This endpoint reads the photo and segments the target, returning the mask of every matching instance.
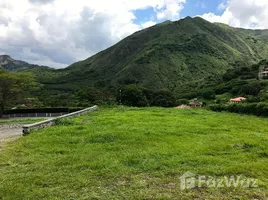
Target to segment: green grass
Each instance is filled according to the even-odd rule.
[[[9,143],[5,150],[0,153],[0,199],[131,199],[267,199],[268,191],[268,135],[268,119],[225,113],[216,113],[205,110],[187,110],[156,108],[122,108],[102,109],[91,114],[70,120],[61,121],[59,125],[35,132],[17,141]],[[254,178],[258,179],[259,188],[200,188],[191,190],[181,191],[179,177],[187,171],[198,174],[220,177],[234,175],[242,175],[248,178]]]
[[[0,119],[0,125],[3,124],[30,124],[45,120],[46,119],[40,118],[24,118],[20,119]]]

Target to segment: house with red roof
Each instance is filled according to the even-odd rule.
[[[241,103],[246,101],[247,99],[243,97],[236,97],[238,98],[230,99],[230,103]]]

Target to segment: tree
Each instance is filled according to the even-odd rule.
[[[243,95],[251,95],[255,96],[259,94],[262,88],[262,87],[260,83],[256,81],[257,82],[254,82],[244,85],[241,89],[239,93]]]
[[[153,104],[153,106],[168,107],[174,107],[176,104],[176,100],[172,93],[170,91],[164,90],[160,90],[162,91],[158,91],[154,93]]]
[[[190,102],[186,99],[179,99],[176,101],[176,105],[186,105]]]
[[[81,91],[78,91],[77,95],[81,103],[82,102],[87,102],[93,104],[98,104],[103,103],[104,99],[104,93],[98,89],[94,87],[88,87],[88,88],[80,90]]]
[[[2,117],[5,108],[22,100],[32,90],[37,88],[37,85],[34,78],[32,74],[28,73],[20,73],[10,72],[2,70],[0,70],[0,117]]]
[[[122,86],[119,96],[116,98],[120,101],[125,105],[131,106],[144,107],[149,105],[149,102],[146,96],[146,92],[147,93],[149,94],[148,90],[140,86],[134,85],[127,85],[123,87]]]
[[[201,95],[204,99],[209,100],[215,99],[215,92],[213,90],[209,89],[204,89],[201,94]]]

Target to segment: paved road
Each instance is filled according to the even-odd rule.
[[[22,134],[22,125],[13,125],[15,124],[11,125],[10,127],[10,124],[8,128],[8,126],[0,126],[0,140],[1,140],[14,137],[21,136]]]

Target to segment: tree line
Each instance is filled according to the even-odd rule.
[[[63,91],[61,92],[57,91],[57,92],[45,90],[42,85],[38,84],[33,74],[24,72],[12,72],[4,70],[0,70],[0,117],[2,117],[5,109],[9,109],[13,107],[18,107],[22,104],[27,103],[33,108],[52,107],[86,107],[94,104],[103,105],[113,105],[120,104],[128,106],[146,107],[151,106],[172,107],[176,105],[176,99],[170,91],[166,90],[153,91],[141,86],[133,84],[123,86],[113,93],[105,91],[100,88],[90,87],[83,88],[78,91],[72,93]]]
[[[34,76],[30,73],[21,73],[9,72],[4,70],[0,70],[0,117],[2,117],[4,111],[7,107],[23,102],[25,97],[30,94],[30,92],[38,88],[38,85],[35,80]]]

